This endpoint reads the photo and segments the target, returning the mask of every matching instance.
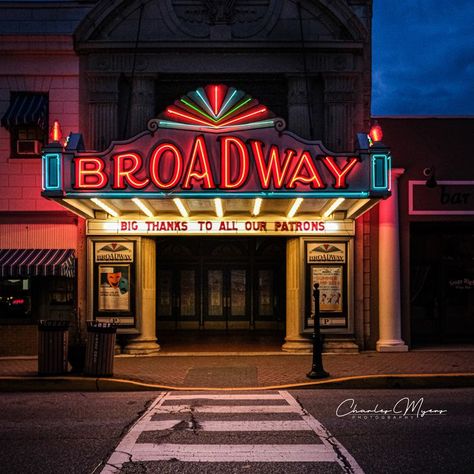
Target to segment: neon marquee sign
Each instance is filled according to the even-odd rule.
[[[264,106],[243,92],[223,85],[213,85],[190,92],[172,105],[159,118],[150,120],[147,130],[129,140],[112,143],[108,149],[101,153],[68,149],[61,150],[61,160],[57,160],[58,150],[47,149],[43,156],[44,195],[83,198],[101,196],[113,198],[140,196],[149,197],[209,197],[214,196],[237,197],[291,197],[295,196],[320,197],[344,196],[357,198],[388,195],[389,158],[387,150],[361,150],[348,154],[334,153],[326,149],[320,141],[307,141],[285,130],[284,121],[276,117]]]

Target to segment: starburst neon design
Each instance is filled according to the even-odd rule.
[[[243,91],[221,84],[212,84],[189,92],[167,108],[165,112],[158,119],[160,128],[175,128],[193,130],[202,130],[216,132],[257,128],[268,128],[274,126],[276,118],[268,109]]]

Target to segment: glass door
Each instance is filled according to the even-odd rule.
[[[158,324],[164,322],[173,323],[175,327],[199,327],[200,318],[200,314],[198,274],[196,268],[174,268],[172,269],[158,269],[157,278],[157,314]]]
[[[284,317],[284,300],[285,288],[281,287],[281,281],[279,269],[273,266],[261,266],[256,269],[254,288],[254,316],[256,328],[259,326],[259,322],[276,323],[282,322]]]
[[[242,321],[250,323],[250,316],[248,282],[247,270],[244,268],[233,268],[229,269],[219,268],[208,268],[205,272],[205,284],[203,289],[204,295],[204,325],[209,328],[227,328],[233,326],[232,322]]]
[[[227,296],[224,291],[225,270],[209,269],[207,272],[204,301],[206,301],[205,321],[225,321],[226,319]]]

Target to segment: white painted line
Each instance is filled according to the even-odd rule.
[[[153,414],[172,414],[192,412],[197,413],[291,413],[300,412],[300,409],[292,406],[284,405],[247,405],[249,406],[242,405],[228,406],[214,405],[200,406],[180,405],[168,405],[166,406],[161,406],[153,410]]]
[[[283,445],[197,445],[163,444],[156,445],[148,443],[135,444],[132,454],[132,461],[159,461],[172,459],[187,462],[336,462],[334,451],[321,444]]]
[[[199,394],[197,395],[193,394],[190,395],[171,395],[167,397],[167,400],[180,400],[184,399],[189,400],[199,399],[220,400],[277,400],[284,400],[280,394],[218,394],[211,394],[205,395]]]
[[[141,427],[142,431],[154,431],[169,430],[174,428],[178,425],[182,423],[186,425],[186,430],[191,428],[191,424],[192,423],[177,419],[171,419],[169,420],[151,421],[145,424],[147,425]]]
[[[190,422],[185,422],[188,430],[199,431],[224,432],[251,432],[274,431],[313,431],[304,420],[280,421],[280,420],[275,421],[200,421],[195,428]],[[160,421],[152,421],[146,424],[142,431],[155,431],[168,430],[183,422],[182,420],[164,420]]]
[[[169,392],[163,392],[151,405],[132,427],[119,444],[102,471],[103,474],[119,474],[125,462],[180,460],[184,462],[312,462],[337,462],[346,474],[363,474],[362,469],[348,452],[329,432],[320,422],[313,417],[286,391],[280,391],[277,396],[273,395],[269,399],[280,399],[288,405],[231,405],[227,406],[211,405],[195,407],[185,404],[162,406],[166,400],[184,400],[190,396],[173,395]],[[313,431],[320,439],[322,443],[315,443],[292,445],[276,445],[256,444],[252,445],[220,444],[169,444],[137,443],[138,437],[145,431],[158,431],[176,428],[179,423],[185,429],[220,432],[257,431]],[[180,419],[180,414],[191,413],[298,413],[301,420],[231,421],[210,420],[193,423]],[[156,412],[170,414],[170,419],[166,420],[151,421]],[[199,399],[225,399],[218,395],[198,395]],[[227,400],[252,399],[254,398],[231,398]],[[256,400],[264,401],[263,397],[259,396]]]
[[[332,450],[335,456],[335,459],[342,468],[345,473],[350,474],[364,474],[364,472],[360,466],[356,461],[344,447],[321,423],[305,410],[301,406],[294,397],[292,397],[287,391],[281,391],[279,392],[286,401],[296,409],[298,410],[302,418],[308,425],[319,437],[327,448]]]
[[[153,409],[163,403],[166,398],[166,395],[170,392],[162,392],[154,401],[147,410],[135,423],[129,431],[123,438],[115,450],[112,454],[100,474],[113,474],[120,473],[123,464],[130,461],[130,453],[138,438],[143,429],[142,427],[148,423],[153,415]]]

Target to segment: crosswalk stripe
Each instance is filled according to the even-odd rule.
[[[281,396],[293,407],[299,409],[302,418],[319,437],[326,446],[334,451],[337,455],[336,460],[346,473],[355,474],[363,474],[363,470],[356,461],[338,440],[315,418],[304,410],[292,396],[287,391],[280,391]]]
[[[199,421],[199,431],[224,432],[228,431],[243,432],[276,431],[313,431],[304,420],[283,421],[277,420],[275,421]],[[176,419],[174,420],[150,421],[142,431],[155,431],[168,430],[172,429],[184,421]],[[192,422],[185,422],[188,429],[193,429]]]
[[[363,470],[349,453],[320,422],[310,414],[287,391],[281,391],[277,394],[244,394],[223,395],[207,394],[189,395],[163,392],[137,421],[121,441],[102,470],[102,474],[118,474],[124,463],[162,461],[203,462],[256,462],[283,463],[287,462],[338,463],[345,474],[363,474]],[[146,432],[158,431],[169,430],[176,433],[180,431],[207,432],[235,433],[240,432],[273,432],[284,431],[305,432],[312,431],[321,441],[303,444],[199,444],[138,442],[140,435]],[[299,420],[238,420],[239,416],[249,417],[253,414],[271,414],[274,418],[291,412]],[[192,402],[188,404],[165,405],[168,401],[207,400],[211,403],[195,407]],[[196,415],[200,413],[213,413],[216,420],[203,420]],[[283,405],[271,405],[257,404],[266,400],[280,400]],[[238,400],[257,400],[255,405],[239,405]],[[229,400],[229,405],[212,405],[212,400]],[[218,418],[235,414],[237,420],[226,420]],[[161,416],[164,420],[154,420],[153,416]]]
[[[198,399],[219,400],[281,400],[282,398],[280,394],[218,394],[197,394],[187,395],[171,395],[167,397],[167,400],[194,400]]]
[[[131,452],[147,421],[150,421],[154,409],[163,402],[167,395],[167,392],[162,392],[152,403],[148,409],[134,424],[126,435],[122,439],[116,449],[112,454],[100,474],[114,474],[119,473],[123,464],[131,460]]]
[[[199,413],[298,413],[300,409],[287,405],[228,405],[224,406],[220,405],[193,406],[187,405],[168,405],[157,407],[153,412],[157,414],[168,413],[184,413],[188,412]]]
[[[336,457],[334,451],[321,444],[284,445],[199,445],[161,444],[157,445],[148,443],[135,444],[132,454],[132,461],[160,461],[174,459],[185,462],[336,462]]]

